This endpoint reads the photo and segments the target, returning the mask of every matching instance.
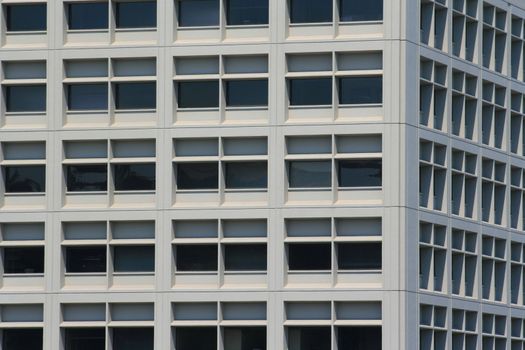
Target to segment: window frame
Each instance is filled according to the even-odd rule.
[[[16,33],[18,34],[23,33],[21,34],[28,33],[47,33],[47,3],[24,3],[16,4],[18,3],[10,4],[8,3],[3,5],[5,25],[6,25],[6,34]],[[44,28],[42,29],[16,30],[9,29],[12,20],[10,17],[11,14],[10,11],[13,6],[23,7],[38,6],[44,6],[45,9],[44,14]]]

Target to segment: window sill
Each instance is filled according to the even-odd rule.
[[[12,112],[6,111],[5,114],[5,116],[18,116],[37,115],[42,115],[42,116],[46,115],[46,111],[30,111]]]
[[[98,114],[102,113],[107,114],[108,112],[108,110],[107,109],[103,110],[102,109],[100,110],[67,110],[66,113],[70,115],[74,115],[89,114]]]
[[[361,274],[380,274],[382,273],[382,269],[354,269],[350,270],[337,270],[337,273],[344,274],[354,274],[352,273]]]
[[[337,190],[342,191],[380,191],[384,188],[381,187],[371,186],[365,186],[361,187],[338,187]]]
[[[385,22],[382,20],[364,20],[356,21],[340,20],[339,23],[339,25],[373,25],[381,24],[381,25]]]
[[[178,25],[177,30],[185,31],[192,30],[208,30],[213,29],[211,30],[216,30],[220,29],[220,26],[216,25],[212,25],[214,26],[179,26]]]
[[[217,275],[218,273],[218,271],[177,271],[176,270],[175,275],[203,275],[201,276],[210,275]]]
[[[267,275],[267,271],[265,270],[233,270],[231,271],[225,271],[224,274],[227,275]]]
[[[72,34],[83,33],[90,34],[105,33],[109,33],[109,29],[107,28],[101,28],[99,29],[67,29],[66,32],[68,34]]]
[[[107,275],[107,273],[105,272],[101,273],[97,272],[67,272],[63,274],[66,277],[82,277],[86,276],[101,277],[106,277]]]
[[[327,274],[325,275],[331,274],[331,270],[289,270],[288,273],[289,274],[303,275],[310,274]]]
[[[268,106],[228,106],[224,109],[227,111],[236,111],[255,110],[268,110]]]
[[[339,104],[338,107],[341,108],[350,108],[355,107],[353,108],[363,107],[376,108],[383,107],[383,103],[371,103],[369,104]]]
[[[225,189],[225,193],[251,193],[255,192],[262,193],[268,192],[268,189],[266,188],[250,188],[228,189],[229,188]]]
[[[329,21],[331,22],[315,22],[297,23],[290,23],[289,26],[292,27],[302,27],[319,26],[327,26],[325,27],[331,26],[333,25],[333,21]]]
[[[288,191],[293,192],[302,192],[309,191],[322,192],[326,192],[331,191],[331,187],[314,187],[310,188],[289,188]]]
[[[219,192],[218,189],[177,189],[176,192],[177,193],[191,194],[192,193],[210,193],[216,194]]]
[[[6,31],[6,35],[38,35],[47,34],[47,31],[45,30],[41,30],[43,31]]]
[[[4,273],[3,276],[4,278],[15,277],[25,277],[29,278],[44,277],[44,273]]]
[[[45,196],[45,192],[6,192],[5,195],[7,197],[23,197],[40,196]]]
[[[139,31],[146,32],[153,32],[157,31],[157,27],[138,27],[136,28],[115,28],[115,32],[117,33],[122,32],[135,32]]]
[[[331,103],[330,105],[289,105],[289,109],[297,110],[316,109],[328,109],[332,108],[332,107]]]
[[[228,29],[248,29],[265,28],[269,28],[269,24],[241,24],[237,25],[226,25],[225,28]]]
[[[108,192],[106,191],[66,191],[66,195],[74,196],[93,195],[107,195]]]
[[[158,110],[155,109],[145,108],[143,109],[115,109],[115,114],[134,113],[154,113]]]
[[[143,272],[113,272],[113,276],[154,276],[156,272],[152,271],[145,271]]]
[[[117,191],[114,191],[113,194],[118,195],[124,195],[141,194],[148,194],[155,195],[156,191],[154,190],[121,190]]]
[[[193,108],[189,107],[191,108],[177,108],[176,111],[179,112],[219,112],[219,107],[199,107]]]

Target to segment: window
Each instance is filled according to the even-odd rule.
[[[177,350],[216,349],[217,345],[217,327],[177,327],[175,331],[175,347]]]
[[[65,350],[83,350],[87,349],[92,350],[105,350],[105,328],[64,328]]]
[[[46,84],[40,84],[38,85],[8,85],[4,86],[5,96],[6,112],[46,112]]]
[[[289,350],[331,350],[331,331],[330,327],[322,327],[316,326],[314,327],[287,327],[287,341]]]
[[[331,248],[330,243],[289,243],[287,247],[288,249],[288,262],[289,270],[331,270]]]
[[[108,88],[106,82],[101,84],[71,84],[67,85],[67,106],[69,111],[76,111],[80,110],[82,111],[108,110]]]
[[[321,161],[288,161],[288,180],[290,188],[324,188],[331,187],[331,161],[319,160]]]
[[[25,166],[20,166],[4,166],[5,178],[5,189],[6,193],[38,193],[45,192],[45,165],[31,165]]]
[[[180,27],[190,27],[219,26],[219,0],[178,0],[178,23]]]
[[[226,0],[227,12],[227,21],[228,25],[247,25],[268,24],[268,16],[269,12],[268,7],[268,0]]]
[[[107,164],[96,164],[94,165],[70,165],[66,166],[66,178],[67,176],[66,186],[67,192],[107,191]]]
[[[251,350],[255,349],[266,350],[266,327],[224,327],[224,350]]]
[[[267,267],[267,251],[266,244],[229,244],[224,246],[225,271],[266,271]]]
[[[322,105],[332,105],[332,78],[301,78],[299,79],[288,79],[289,101],[291,106]]]
[[[154,350],[154,330],[152,327],[146,328],[138,328],[112,328],[113,338],[112,350]]]
[[[2,332],[2,350],[18,350],[22,349],[27,350],[43,350],[43,329],[22,329],[14,328],[12,329],[4,329]]]
[[[113,246],[113,256],[114,272],[153,272],[155,269],[155,246],[119,246]]]
[[[227,162],[225,165],[225,185],[226,189],[254,189],[259,188],[263,189],[267,188],[267,162]]]
[[[130,164],[114,164],[114,185],[116,191],[132,191],[151,190],[155,190],[155,163],[147,164],[134,163]]]
[[[382,187],[382,159],[365,160],[338,160],[338,177],[339,187]]]
[[[209,189],[218,189],[218,163],[204,162],[202,163],[181,163],[177,165],[177,188],[180,190]]]
[[[381,270],[382,266],[382,246],[381,242],[373,242],[369,243],[337,243],[337,252],[338,270]]]
[[[332,22],[332,0],[290,0],[290,23],[317,23]]]
[[[382,332],[381,327],[373,326],[357,326],[353,327],[337,327],[337,341],[339,349],[355,349],[378,350],[382,350]]]
[[[177,82],[177,98],[178,108],[215,108],[219,107],[219,81],[188,81],[186,82]]]
[[[151,82],[138,83],[115,83],[115,105],[117,110],[136,109],[156,109],[156,83]]]
[[[106,246],[79,246],[77,247],[71,246],[65,248],[66,272],[69,273],[106,273]]]
[[[217,245],[213,244],[198,244],[194,245],[180,245],[176,246],[176,269],[179,271],[217,271],[218,265],[218,258]]]
[[[231,107],[261,106],[268,106],[268,80],[231,80],[226,82],[226,106]]]
[[[119,2],[121,1],[115,3],[116,16],[115,17],[117,28],[156,28],[157,12],[157,6],[156,1],[139,1]]]
[[[76,2],[67,4],[67,8],[68,28],[71,30],[85,30],[104,29],[108,29],[108,2]]]
[[[339,85],[339,104],[382,104],[382,76],[374,76],[372,77],[343,77],[338,79]]]
[[[6,17],[6,27],[8,32],[35,31],[46,31],[47,27],[47,8],[46,4],[13,4],[9,5],[5,5]]]
[[[5,247],[3,252],[4,258],[4,274],[39,274],[44,273],[44,247]]]
[[[340,21],[344,22],[357,21],[379,21],[383,19],[383,0],[372,0],[368,1],[354,0],[339,0]]]

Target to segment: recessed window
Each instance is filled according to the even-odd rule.
[[[338,166],[338,177],[339,187],[382,187],[382,159],[374,159],[372,160],[340,160],[337,162]]]
[[[65,350],[83,350],[87,349],[92,350],[105,350],[105,328],[64,328],[64,336]]]
[[[2,350],[43,350],[43,329],[2,329]]]
[[[198,163],[180,163],[176,164],[177,170],[177,188],[180,190],[213,189],[218,189],[218,166],[217,162],[200,162]]]
[[[382,332],[381,327],[373,326],[355,326],[351,327],[337,327],[337,337],[338,349],[355,349],[378,350],[382,350]]]
[[[383,19],[383,0],[372,0],[368,1],[356,0],[339,0],[340,21],[344,22],[357,21],[379,21]]]
[[[266,350],[266,327],[224,327],[224,350],[232,350],[236,349],[245,350],[252,350],[256,349],[261,350]]]
[[[288,260],[289,270],[331,270],[331,248],[330,243],[320,243],[316,244],[308,243],[294,243],[292,244],[288,244]]]
[[[196,245],[180,245],[176,246],[176,265],[177,271],[217,271],[218,265],[218,256],[217,245],[211,244],[200,244]]]
[[[178,0],[178,23],[180,27],[219,26],[219,0]]]
[[[155,163],[149,163],[145,164],[114,164],[114,185],[116,191],[128,191],[151,190],[155,190]]]
[[[5,94],[6,112],[46,112],[46,85],[18,85],[16,86],[5,86]]]
[[[178,108],[217,108],[219,105],[219,81],[189,81],[187,82],[177,82],[177,98]]]
[[[112,350],[154,350],[154,330],[151,326],[147,328],[113,328],[112,331],[113,335],[112,342]]]
[[[287,341],[289,350],[331,350],[331,327],[320,327],[316,326],[314,327],[287,327]]]
[[[379,242],[371,242],[367,243],[337,243],[337,257],[339,270],[380,270],[382,267],[382,244]]]
[[[47,8],[46,4],[14,4],[10,5],[5,5],[6,17],[6,26],[8,32],[33,31],[46,31],[47,27]]]
[[[144,83],[119,83],[115,84],[115,106],[117,110],[149,109],[156,109],[156,82],[146,82]]]
[[[288,81],[289,97],[290,105],[295,106],[320,105],[332,105],[332,78],[302,78],[300,79],[289,79]]]
[[[66,166],[66,185],[68,193],[69,192],[98,191],[107,191],[107,165],[103,164],[96,164],[94,165],[70,165]]]
[[[119,28],[155,28],[157,20],[157,6],[156,1],[130,1],[128,2],[116,2],[115,7],[116,15],[115,13],[116,27]]]
[[[322,161],[288,161],[288,179],[290,188],[326,188],[331,187],[331,161],[320,160]]]
[[[155,269],[155,250],[154,246],[114,246],[113,250],[114,272],[153,272]]]
[[[75,84],[67,85],[67,102],[68,110],[72,111],[83,110],[108,110],[108,85],[104,83],[101,84]]]
[[[66,273],[106,273],[106,246],[79,246],[75,247],[65,247]]]
[[[4,250],[4,273],[9,274],[21,274],[44,273],[44,247],[6,247]]]
[[[200,349],[204,350],[209,349],[216,349],[217,345],[217,327],[176,327],[174,332],[175,334],[175,348],[178,350],[193,350]]]
[[[5,176],[5,189],[6,193],[32,193],[45,192],[45,165],[36,165],[32,166],[4,166]]]
[[[372,77],[346,77],[338,79],[339,85],[339,104],[382,104],[382,77],[374,76]]]
[[[268,80],[232,80],[226,82],[226,105],[229,107],[268,106]]]
[[[83,30],[104,29],[108,28],[108,2],[76,2],[67,4],[68,29],[73,30]]]
[[[226,189],[260,189],[267,188],[267,161],[261,162],[253,161],[251,162],[229,162],[225,163],[225,185]]]
[[[224,246],[224,253],[225,271],[266,271],[267,267],[267,249],[266,244],[233,244]]]
[[[332,22],[333,15],[332,12],[332,0],[290,0],[290,23],[317,23]]]
[[[227,0],[226,4],[227,8],[227,25],[247,25],[268,24],[268,17],[269,13],[268,6],[268,0]]]

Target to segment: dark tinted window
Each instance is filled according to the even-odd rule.
[[[217,259],[218,259],[217,245],[203,245],[180,245],[176,247],[176,267],[178,271],[217,271],[218,263]]]
[[[114,183],[116,191],[125,191],[148,190],[155,190],[155,163],[149,163],[147,164],[118,164],[114,165]]]
[[[266,350],[266,327],[224,327],[224,349],[251,350]]]
[[[202,26],[219,26],[219,0],[179,0],[178,15],[179,26],[183,27]]]
[[[331,331],[330,327],[287,327],[287,334],[288,350],[331,350]]]
[[[45,166],[41,165],[34,166],[5,166],[5,187],[6,193],[40,192],[45,192]]]
[[[112,350],[154,350],[154,328],[112,328],[113,336],[113,344]]]
[[[174,332],[175,338],[175,348],[178,350],[215,350],[217,346],[217,327],[177,327]]]
[[[8,112],[44,112],[46,109],[46,85],[23,85],[21,86],[5,86],[6,110]]]
[[[289,188],[325,188],[331,186],[331,161],[288,161],[288,172]]]
[[[382,159],[376,159],[374,160],[342,160],[338,161],[338,177],[339,187],[382,187]]]
[[[180,190],[209,189],[218,189],[218,162],[210,162],[208,163],[179,163],[176,165],[177,169],[177,188]]]
[[[225,271],[265,271],[267,268],[267,248],[265,244],[236,244],[234,245],[225,245],[224,249]]]
[[[340,21],[375,21],[383,19],[383,0],[371,0],[367,1],[357,0],[339,0]]]
[[[213,108],[219,106],[219,81],[190,81],[188,82],[181,82],[177,83],[177,100],[179,108]]]
[[[289,79],[289,91],[290,105],[332,105],[332,78],[309,78],[307,79]]]
[[[255,106],[268,106],[268,80],[234,80],[226,82],[226,105],[230,107]]]
[[[254,161],[252,162],[231,162],[225,163],[225,181],[227,189],[232,189],[267,188],[267,162],[258,162]]]
[[[155,28],[157,16],[156,11],[157,6],[155,1],[140,1],[136,2],[116,2],[116,28]]]
[[[382,246],[380,242],[374,242],[372,243],[340,243],[337,245],[338,261],[338,268],[341,270],[357,270],[380,269],[382,268]]]
[[[106,246],[79,246],[77,247],[66,247],[65,254],[66,252],[66,272],[73,273],[95,273],[106,272]]]
[[[67,328],[64,330],[65,338],[65,350],[105,350],[105,328]]]
[[[73,30],[108,29],[108,2],[78,2],[68,4],[68,25],[69,29]]]
[[[332,22],[332,0],[290,0],[290,19],[291,23],[315,23]]]
[[[309,244],[304,244],[299,243],[295,244],[288,244],[288,260],[289,270],[331,270],[331,247],[329,243]]]
[[[96,165],[70,165],[66,167],[66,172],[67,182],[66,184],[68,192],[89,191],[107,191],[107,165],[103,164],[98,164]]]
[[[2,350],[43,350],[43,329],[3,329],[2,334]]]
[[[154,246],[114,246],[113,254],[114,264],[114,272],[153,272],[155,269],[155,250]]]
[[[339,78],[339,104],[382,104],[382,77],[375,76],[373,77],[351,77]]]
[[[382,350],[382,334],[381,327],[371,326],[356,326],[354,327],[337,327],[337,337],[338,349],[372,350]]]
[[[116,109],[156,109],[156,83],[152,82],[147,82],[145,83],[121,83],[115,84],[115,103]]]
[[[18,5],[5,5],[6,15],[6,21],[7,31],[45,31],[47,26],[46,4],[22,4]]]
[[[245,25],[268,24],[268,0],[227,0],[227,25]]]
[[[36,273],[44,273],[44,247],[23,247],[19,248],[11,247],[6,247],[4,250],[4,272],[8,274],[11,273],[15,274]]]
[[[68,109],[73,111],[76,110],[108,110],[108,85],[104,83],[102,84],[90,84],[68,85],[67,88],[67,99]]]

